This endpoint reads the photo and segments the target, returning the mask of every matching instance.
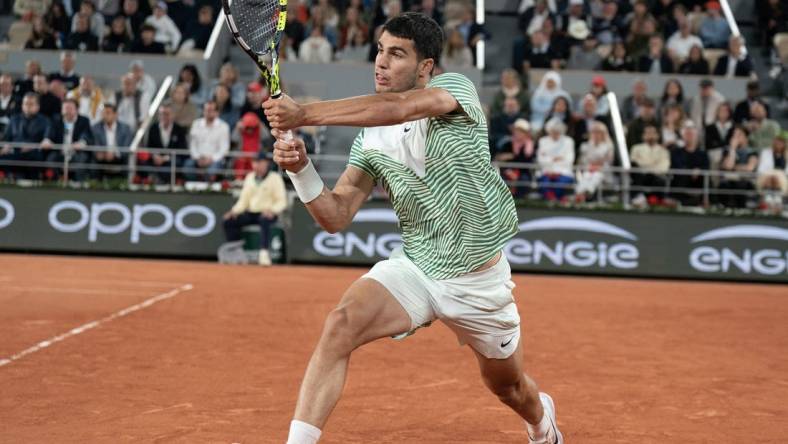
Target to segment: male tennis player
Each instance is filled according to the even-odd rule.
[[[315,220],[328,232],[337,232],[347,227],[378,181],[387,189],[402,228],[403,246],[350,286],[339,304],[326,318],[324,330],[306,370],[287,444],[315,444],[344,387],[349,357],[354,349],[382,337],[403,336],[439,318],[455,332],[461,344],[470,344],[478,360],[483,379],[488,388],[525,420],[530,443],[564,443],[556,426],[553,402],[523,371],[518,312],[513,298],[510,266],[500,250],[517,231],[517,217],[512,197],[490,161],[486,120],[473,84],[461,74],[444,74],[430,78],[443,46],[443,34],[438,24],[423,14],[406,13],[387,21],[379,41],[375,67],[375,95],[300,105],[287,97],[262,104],[277,136],[284,130],[311,125],[337,125],[363,127],[351,148],[349,164],[333,190],[327,189],[306,155],[303,142],[278,140],[274,146],[274,160],[289,173],[299,196]]]

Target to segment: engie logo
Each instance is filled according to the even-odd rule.
[[[49,224],[56,230],[63,233],[75,233],[87,228],[89,242],[96,242],[99,234],[118,234],[130,230],[130,243],[138,243],[141,235],[158,236],[165,234],[174,227],[180,233],[189,237],[200,237],[211,233],[215,226],[216,219],[213,212],[210,208],[200,205],[188,205],[181,208],[176,212],[161,204],[135,204],[131,209],[126,205],[116,202],[91,203],[90,207],[78,201],[69,200],[56,203],[50,209],[48,215]],[[190,226],[185,223],[185,219],[191,215],[202,217],[202,225],[196,226]],[[65,216],[70,213],[76,213],[77,219],[72,222],[64,222]],[[157,215],[162,221],[157,224],[150,224],[150,219]],[[107,223],[101,216],[117,219],[114,223]],[[142,220],[146,215],[150,215],[147,223]]]
[[[693,269],[705,273],[716,273],[733,271],[737,270],[745,274],[756,273],[766,275],[776,275],[788,272],[788,243],[788,230],[777,227],[765,225],[736,225],[708,231],[692,238],[690,242],[694,244],[713,241],[726,241],[723,245],[717,242],[717,246],[699,246],[692,249],[689,255],[689,262]],[[757,248],[752,245],[752,239],[760,239],[767,240],[770,248]],[[750,241],[741,241],[746,238]],[[783,248],[772,248],[781,246]]]
[[[0,198],[0,229],[6,228],[8,226],[14,221],[15,215],[15,208],[8,200]]]
[[[539,265],[548,262],[557,266],[568,265],[581,268],[597,267],[602,268],[634,269],[638,267],[639,250],[632,242],[612,242],[604,240],[600,235],[622,238],[633,242],[638,240],[633,233],[606,222],[584,217],[546,217],[519,224],[520,233],[525,233],[564,230],[583,233],[582,240],[547,242],[539,239],[531,240],[518,237],[511,240],[505,247],[505,252],[510,262],[517,264]]]
[[[313,247],[320,255],[332,257],[353,257],[356,253],[368,258],[379,257],[389,257],[392,251],[401,245],[401,234],[394,232],[380,234],[373,232],[369,233],[365,236],[359,235],[352,231],[332,234],[322,231],[313,238]],[[353,223],[374,223],[397,224],[398,220],[395,211],[388,209],[365,209],[357,212],[353,219]]]

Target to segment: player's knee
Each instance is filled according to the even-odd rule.
[[[353,350],[355,341],[355,330],[352,324],[348,309],[344,307],[337,307],[328,314],[325,322],[322,340],[324,346],[336,352],[343,353],[348,353]]]
[[[513,405],[522,403],[527,394],[521,377],[520,379],[513,381],[496,381],[485,379],[485,383],[492,393],[498,397],[500,401],[508,405]]]

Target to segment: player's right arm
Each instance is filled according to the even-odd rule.
[[[333,190],[324,186],[319,195],[315,198],[305,203],[307,209],[318,224],[329,233],[334,233],[344,230],[352,221],[353,217],[367,199],[374,187],[374,179],[358,168],[348,166],[339,179]],[[278,139],[274,144],[274,161],[283,169],[297,174],[306,168],[310,162],[307,156],[303,140],[297,138],[287,141]],[[278,135],[277,131],[273,130],[274,137]]]

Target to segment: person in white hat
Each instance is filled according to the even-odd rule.
[[[152,25],[156,30],[155,41],[162,43],[165,47],[168,53],[172,53],[177,50],[181,42],[182,34],[172,19],[167,14],[167,5],[163,0],[156,3],[152,16],[146,18],[145,23]]]

